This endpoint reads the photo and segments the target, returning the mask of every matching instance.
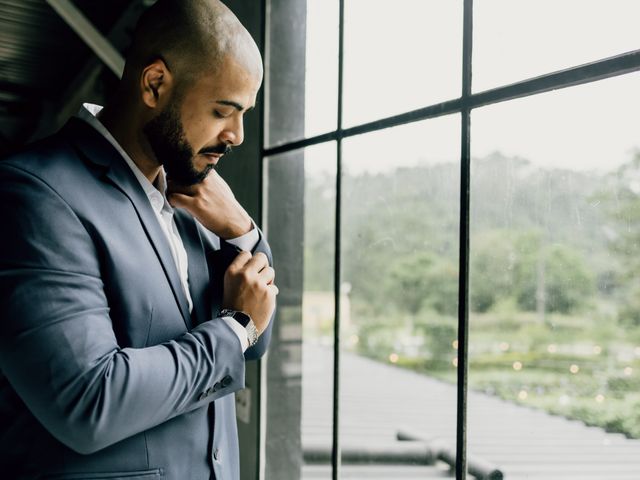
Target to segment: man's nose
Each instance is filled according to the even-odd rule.
[[[234,118],[224,129],[221,134],[221,140],[226,144],[232,146],[236,146],[241,144],[244,139],[244,135],[243,122],[242,118]]]

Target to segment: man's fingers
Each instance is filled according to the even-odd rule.
[[[229,266],[229,270],[238,270],[246,266],[247,263],[252,259],[252,255],[246,251],[242,251],[238,253],[238,254]]]
[[[257,252],[246,264],[246,268],[250,269],[256,272],[261,272],[265,268],[269,266],[268,258],[265,254],[261,252]]]
[[[194,201],[193,197],[184,194],[178,193],[172,193],[167,196],[167,198],[170,204],[175,208],[183,208],[189,210]]]
[[[270,284],[274,281],[275,277],[275,270],[267,265],[259,274],[260,278],[268,284]]]

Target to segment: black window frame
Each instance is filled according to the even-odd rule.
[[[463,0],[462,92],[460,97],[433,104],[417,109],[347,128],[342,127],[344,51],[344,14],[345,0],[339,0],[339,29],[337,117],[337,128],[330,132],[272,146],[264,145],[264,134],[260,161],[263,169],[266,158],[302,149],[314,145],[335,141],[337,150],[334,280],[334,354],[332,479],[340,479],[341,456],[339,432],[340,416],[340,309],[342,160],[342,140],[353,136],[452,114],[461,114],[460,143],[461,147],[459,249],[458,357],[457,376],[456,480],[466,480],[467,468],[467,395],[468,361],[469,293],[470,154],[471,139],[470,118],[472,110],[481,107],[619,76],[640,70],[640,49],[614,56],[556,71],[478,92],[472,94],[473,0]],[[263,107],[263,125],[269,121],[269,112]],[[263,11],[267,12],[269,0],[262,0]],[[265,17],[264,33],[268,28]]]

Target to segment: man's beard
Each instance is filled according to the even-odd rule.
[[[186,138],[176,105],[172,101],[163,111],[144,126],[143,131],[159,163],[164,166],[167,176],[171,181],[184,186],[190,186],[202,182],[213,168],[214,164],[209,164],[201,171],[196,170],[194,165],[195,153]],[[225,153],[229,149],[222,143],[220,146],[204,148],[201,153]]]

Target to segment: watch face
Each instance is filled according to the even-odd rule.
[[[220,316],[228,316],[233,318],[244,327],[246,328],[251,320],[250,316],[244,313],[244,312],[227,309],[223,309],[220,313]]]

